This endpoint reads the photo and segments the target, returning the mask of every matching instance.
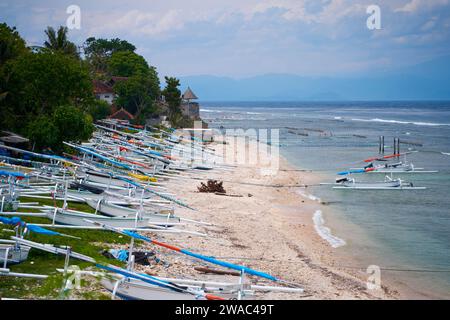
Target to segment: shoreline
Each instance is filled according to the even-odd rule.
[[[346,231],[339,228],[341,217],[329,219],[335,210],[310,193],[308,187],[300,189],[299,185],[313,185],[325,179],[320,173],[310,172],[292,164],[284,156],[279,155],[279,169],[275,175],[264,175],[265,167],[259,164],[237,165],[232,169],[215,169],[211,171],[198,171],[167,182],[167,188],[174,191],[177,197],[189,204],[195,211],[184,208],[176,208],[176,216],[207,222],[213,225],[186,225],[187,230],[205,233],[206,237],[187,235],[148,233],[151,238],[172,244],[199,253],[233,263],[244,265],[268,273],[286,281],[298,284],[305,289],[304,294],[283,293],[277,292],[257,293],[250,299],[293,299],[374,299],[444,299],[431,292],[414,289],[414,284],[381,272],[381,289],[367,290],[367,280],[370,275],[361,266],[369,265],[362,254],[355,252],[350,239],[346,239],[345,232],[364,232],[360,227],[344,220]],[[197,279],[238,283],[239,276],[204,274],[194,268],[201,266],[210,266],[193,259],[178,255],[166,249],[147,244],[141,244],[135,249],[152,250],[162,262],[146,266],[135,265],[136,271],[163,277]],[[324,221],[323,229],[328,231],[330,236],[346,242],[344,246],[335,248],[320,235],[314,222],[314,214],[321,210]],[[228,195],[198,192],[197,187],[209,179],[221,181]],[[219,154],[238,153],[229,150],[229,145],[217,141],[210,146]],[[249,152],[266,152],[267,145],[260,143],[255,145],[246,143]],[[246,281],[261,285],[280,285],[273,282],[253,277],[246,277]]]
[[[376,240],[369,238],[364,229],[350,221],[347,220],[341,215],[337,217],[335,215],[337,208],[332,208],[325,203],[322,203],[320,198],[308,192],[308,188],[304,188],[304,195],[317,202],[324,220],[325,229],[329,229],[331,232],[329,244],[331,259],[325,261],[325,267],[341,271],[352,277],[356,277],[363,281],[370,276],[364,268],[358,266],[368,266],[372,264],[371,257],[355,254],[356,248],[352,247],[352,239],[345,237],[345,231],[350,232],[357,230],[361,235],[362,232],[371,244],[376,245]],[[381,269],[381,283],[382,289],[386,293],[384,297],[375,293],[376,298],[387,299],[447,299],[437,291],[427,290],[423,287],[424,281],[415,279],[411,276],[407,277],[403,275],[399,277],[394,276],[396,271],[388,271]],[[300,176],[306,177],[309,185],[323,182],[326,177],[322,174],[306,170],[289,162],[285,156],[280,156],[286,167],[292,169],[300,170]],[[336,248],[331,248],[335,237],[339,243],[341,239],[345,244]],[[315,245],[319,251],[322,244],[312,244],[313,248]],[[345,224],[345,230],[342,228]],[[319,235],[318,231],[315,235]],[[369,292],[374,293],[374,291]]]
[[[379,246],[377,240],[370,237],[362,226],[357,225],[352,221],[347,219],[342,213],[342,209],[325,205],[325,214],[323,214],[325,221],[325,227],[331,229],[332,236],[342,237],[346,244],[332,253],[335,260],[339,262],[339,267],[333,264],[334,267],[359,277],[369,277],[365,269],[360,266],[368,266],[374,264],[379,264],[372,258],[380,259],[380,255],[373,257],[366,254],[356,254],[356,250],[364,249],[364,247],[355,247],[354,242],[363,239],[365,245]],[[397,269],[388,266],[386,267],[381,267],[381,272],[382,286],[385,286],[390,292],[394,293],[393,299],[406,299],[410,300],[419,299],[430,299],[435,300],[448,299],[449,295],[444,291],[442,287],[436,287],[427,280],[422,279],[420,275],[408,274],[408,270]],[[325,181],[330,178],[322,174],[310,171],[310,175],[315,176],[312,178],[312,184]],[[282,156],[284,160],[291,168],[302,169],[300,166],[292,164],[287,160],[285,156]],[[305,192],[310,196],[320,202],[322,200],[311,193]],[[352,237],[347,238],[345,235],[351,233]],[[386,264],[386,259],[384,259],[380,265]],[[425,289],[431,286],[432,289]],[[303,190],[308,190],[308,187]]]
[[[280,171],[274,176],[265,176],[261,174],[261,166],[238,166],[231,171],[214,170],[197,175],[202,180],[194,179],[182,184],[176,180],[169,182],[168,186],[177,189],[177,195],[199,211],[179,209],[178,214],[183,217],[210,222],[213,226],[188,227],[195,231],[199,231],[208,234],[207,238],[189,236],[188,239],[171,235],[164,235],[165,240],[182,245],[187,248],[231,262],[238,263],[269,273],[284,280],[300,284],[305,290],[304,295],[273,292],[255,295],[254,299],[395,299],[408,297],[389,284],[383,282],[380,290],[367,290],[366,280],[369,275],[362,271],[345,269],[338,267],[343,258],[333,247],[317,233],[313,219],[314,213],[321,209],[325,218],[325,227],[328,227],[326,216],[330,208],[313,198],[301,196],[296,187],[268,187],[263,185],[284,185],[311,184],[318,181],[317,175],[309,172],[303,172],[288,162],[284,157],[280,156]],[[187,277],[199,277],[199,273],[193,269],[195,264],[169,256],[171,267],[167,269],[156,267],[157,274],[163,276],[183,275]],[[237,196],[232,197],[207,193],[199,193],[196,187],[208,179],[225,180],[224,187],[228,194]],[[223,145],[215,143],[216,152],[225,152]],[[223,276],[224,280],[238,282],[238,277]],[[259,284],[269,282],[257,280]],[[201,277],[208,279],[208,274]]]

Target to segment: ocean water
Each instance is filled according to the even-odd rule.
[[[386,154],[393,153],[393,141],[396,136],[402,141],[423,144],[419,146],[401,144],[401,152],[415,150],[420,152],[408,154],[406,160],[426,170],[438,170],[440,173],[399,175],[416,186],[425,186],[427,190],[379,191],[361,191],[335,190],[325,185],[308,188],[307,192],[330,203],[324,215],[325,223],[333,235],[345,241],[346,245],[334,250],[355,256],[356,265],[347,267],[364,269],[372,264],[382,267],[382,276],[407,287],[411,290],[435,298],[450,298],[450,102],[202,102],[201,115],[212,128],[268,128],[280,129],[280,153],[296,166],[319,173],[325,182],[333,182],[337,172],[351,168],[365,166],[363,159],[378,155],[378,136],[385,136]],[[384,180],[383,174],[363,174],[354,177],[360,180]]]

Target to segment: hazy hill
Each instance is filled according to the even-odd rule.
[[[380,72],[375,75],[343,78],[311,77],[305,77],[300,75],[284,74],[269,74],[240,79],[207,75],[181,77],[182,87],[190,86],[201,100],[286,100],[430,100],[450,100],[450,56],[447,56],[407,68],[403,68],[388,72]]]

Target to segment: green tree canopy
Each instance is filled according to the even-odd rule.
[[[129,112],[138,116],[143,116],[143,113],[150,114],[155,111],[154,106],[154,102],[152,90],[152,79],[146,75],[138,74],[137,75],[130,77],[125,81],[120,81],[113,87],[118,96],[116,99],[116,104],[123,107]]]
[[[16,58],[25,53],[30,52],[26,47],[26,43],[20,36],[15,27],[11,28],[5,23],[0,23],[0,69],[8,60]]]
[[[0,103],[5,109],[4,116],[1,124],[12,130],[23,128],[25,124],[36,116],[53,113],[55,107],[63,105],[71,105],[86,108],[93,99],[92,84],[87,68],[77,60],[70,56],[59,53],[44,52],[40,53],[23,55],[5,66],[6,71],[10,80],[6,83],[5,90],[10,93]]]
[[[4,68],[4,67],[8,61],[15,59],[29,52],[24,41],[16,30],[15,27],[11,28],[6,23],[1,23],[0,26],[0,102],[7,97],[8,93],[7,88],[7,84],[9,80],[9,75]],[[4,110],[2,110],[2,104],[0,103],[0,114],[4,114]],[[2,122],[0,119],[0,125]]]
[[[55,52],[61,52],[65,54],[71,55],[78,58],[78,54],[76,45],[68,40],[68,28],[66,27],[60,26],[57,31],[52,27],[49,26],[45,31],[48,39],[44,42],[44,46],[48,49]]]
[[[149,65],[143,57],[135,53],[128,51],[122,51],[113,53],[109,61],[109,70],[112,75],[128,77],[126,81],[120,81],[115,84],[114,89],[117,96],[115,103],[119,106],[123,107],[128,111],[136,116],[138,122],[143,122],[145,118],[156,111],[155,104],[155,100],[159,98],[160,94],[160,87],[159,78],[155,67]]]
[[[61,27],[57,32],[52,28],[48,28],[46,32],[49,39],[46,43],[46,49],[35,54],[25,47],[25,43],[14,29],[0,24],[2,61],[0,88],[0,128],[9,130],[22,134],[34,141],[38,147],[50,147],[61,150],[63,140],[82,140],[88,138],[92,130],[92,118],[84,112],[94,103],[92,84],[86,64],[76,58],[76,46],[67,40],[67,28]]]
[[[93,131],[92,118],[91,116],[85,113],[78,108],[74,106],[60,106],[54,109],[52,116],[53,122],[55,126],[59,129],[60,133],[60,141],[78,141],[85,140],[89,139]]]
[[[165,77],[166,87],[161,91],[164,96],[169,108],[169,118],[172,122],[176,122],[176,118],[177,120],[181,114],[180,106],[181,104],[181,92],[179,89],[180,83],[179,79],[172,77]]]
[[[108,40],[109,39],[103,39],[101,38],[97,39],[94,37],[89,37],[85,42],[84,47],[84,51],[86,55],[96,54],[101,56],[110,57],[114,53],[120,51],[125,51],[134,52],[137,48],[132,44],[124,40],[122,40],[117,38]]]
[[[21,130],[23,134],[27,136],[33,143],[35,148],[39,149],[39,150],[44,148],[49,147],[53,149],[60,143],[58,140],[60,137],[60,133],[59,129],[53,122],[52,116],[44,115],[40,115],[30,120],[26,125],[25,129]]]
[[[80,141],[89,139],[94,129],[91,116],[86,114],[78,108],[73,106],[60,106],[55,108],[52,114],[44,115],[40,115],[34,118],[28,123],[23,131],[33,142],[36,149],[50,148],[54,151],[60,151],[64,148],[63,141]]]
[[[150,95],[153,100],[159,99],[161,95],[160,82],[159,77],[157,71],[155,67],[151,66],[148,71],[147,76],[148,80],[149,78]]]
[[[87,60],[92,67],[95,73],[106,73],[108,65],[108,61],[112,54],[116,52],[125,51],[133,52],[137,49],[134,45],[124,40],[117,39],[109,39],[111,40],[101,38],[97,39],[94,37],[90,37],[85,41],[84,46],[84,53]]]
[[[32,140],[38,148],[51,147],[55,152],[63,149],[62,141],[78,141],[88,139],[93,131],[92,121],[106,117],[110,112],[110,107],[107,103],[93,99],[92,77],[108,80],[112,76],[127,77],[127,80],[116,82],[114,89],[117,94],[116,105],[122,106],[135,115],[136,122],[142,123],[151,115],[157,112],[156,101],[161,95],[159,78],[156,68],[149,65],[143,57],[135,53],[136,47],[125,40],[88,38],[84,45],[85,59],[79,58],[76,45],[68,40],[68,28],[60,26],[57,30],[49,26],[45,31],[47,38],[42,49],[38,51],[30,51],[17,31],[3,23],[0,28],[0,127],[26,136]],[[180,108],[181,94],[178,88],[180,82],[174,78],[166,78],[165,95],[170,107],[170,112],[174,121],[181,116]]]
[[[89,105],[87,111],[92,116],[93,120],[99,120],[107,118],[111,113],[111,106],[105,101],[96,99],[90,104]]]
[[[116,76],[130,77],[137,74],[147,75],[150,69],[145,59],[141,56],[133,52],[125,51],[120,51],[112,54],[111,58],[109,60],[108,65],[110,74]]]

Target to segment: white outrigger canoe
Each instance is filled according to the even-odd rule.
[[[439,171],[435,170],[426,170],[422,168],[415,167],[412,163],[407,163],[400,162],[396,163],[382,165],[374,166],[374,170],[367,171],[367,173],[381,173],[385,174],[392,173],[401,174],[424,173],[436,173]],[[362,168],[351,168],[354,169],[364,169]]]
[[[118,297],[127,300],[196,300],[196,296],[185,292],[179,292],[168,290],[167,289],[146,283],[137,279],[127,278],[120,280],[108,278],[103,278],[100,282],[104,288],[112,293],[113,297],[117,296]]]
[[[77,177],[83,179],[87,182],[94,183],[97,185],[102,185],[109,188],[116,187],[125,188],[129,188],[133,185],[126,181],[128,180],[132,181],[133,177],[127,176],[119,176],[113,177],[108,174],[97,172],[90,170],[85,171],[77,170]],[[146,181],[145,184],[151,185],[156,188],[160,188],[163,189],[161,183],[154,182],[150,181]]]
[[[166,289],[146,283],[137,279],[129,278],[124,278],[120,280],[109,278],[103,278],[100,282],[103,287],[112,293],[113,298],[116,296],[126,300],[206,300],[201,295],[197,296],[184,292],[169,291]],[[189,287],[192,292],[202,292],[214,294],[218,294],[225,299],[236,299],[239,289],[237,284],[227,283],[211,283],[200,281],[194,281],[174,279],[166,279],[157,277],[161,280],[169,282],[182,287]],[[242,296],[245,300],[251,298],[254,294],[254,290],[242,290]],[[302,292],[304,291],[293,291],[296,289],[287,292]],[[271,291],[268,287],[267,291]],[[246,287],[250,287],[248,284]]]
[[[138,210],[114,204],[104,200],[100,200],[86,199],[86,203],[91,207],[102,214],[107,215],[113,217],[134,217],[138,214]],[[166,215],[153,212],[145,212],[141,215],[145,218],[151,218],[152,221],[163,223],[176,223],[180,222],[180,218],[173,216],[169,211]]]
[[[346,178],[337,180],[335,184],[333,185],[333,189],[347,189],[370,190],[423,190],[427,187],[414,187],[412,183],[405,184],[401,179],[392,179],[387,176],[385,181],[371,182],[359,182],[352,178]]]
[[[115,274],[106,274],[102,272],[84,271],[80,271],[81,275],[85,274],[101,278],[100,282],[104,288],[112,293],[112,298],[118,297],[128,300],[192,300],[205,299],[204,296],[192,294],[196,291],[200,293],[207,293],[215,295],[217,294],[224,299],[235,299],[239,294],[241,299],[252,299],[256,291],[265,292],[270,291],[275,292],[298,293],[304,293],[304,289],[277,286],[259,285],[244,282],[240,283],[221,282],[186,279],[155,277],[160,281],[185,288],[188,288],[191,293],[171,291],[142,281],[137,279]],[[64,270],[57,269],[60,273]]]
[[[4,266],[12,264],[17,264],[27,260],[29,252],[31,248],[27,246],[17,244],[15,241],[0,239],[0,266]]]
[[[48,218],[52,220],[53,224],[57,223],[61,224],[77,226],[91,226],[93,225],[85,220],[89,220],[109,225],[120,228],[151,228],[155,226],[171,226],[180,223],[175,223],[171,221],[167,222],[167,216],[165,221],[161,221],[159,217],[154,219],[151,217],[145,216],[141,218],[133,217],[110,217],[71,210],[57,208],[56,211],[53,207],[49,207],[49,211],[45,210]]]
[[[129,201],[118,199],[118,197],[108,193],[97,194],[86,191],[71,190],[67,190],[64,194],[54,194],[54,191],[50,190],[40,190],[34,191],[26,190],[22,192],[21,191],[20,196],[35,199],[42,199],[57,200],[81,203],[85,203],[87,199],[97,200],[104,199],[111,203],[118,205],[122,205],[127,206],[127,205],[136,204],[136,205],[140,203],[139,199],[132,200],[131,196]],[[146,198],[143,202],[144,204],[148,202]],[[152,200],[152,202],[156,202],[156,200]],[[165,203],[171,203],[166,201]]]

